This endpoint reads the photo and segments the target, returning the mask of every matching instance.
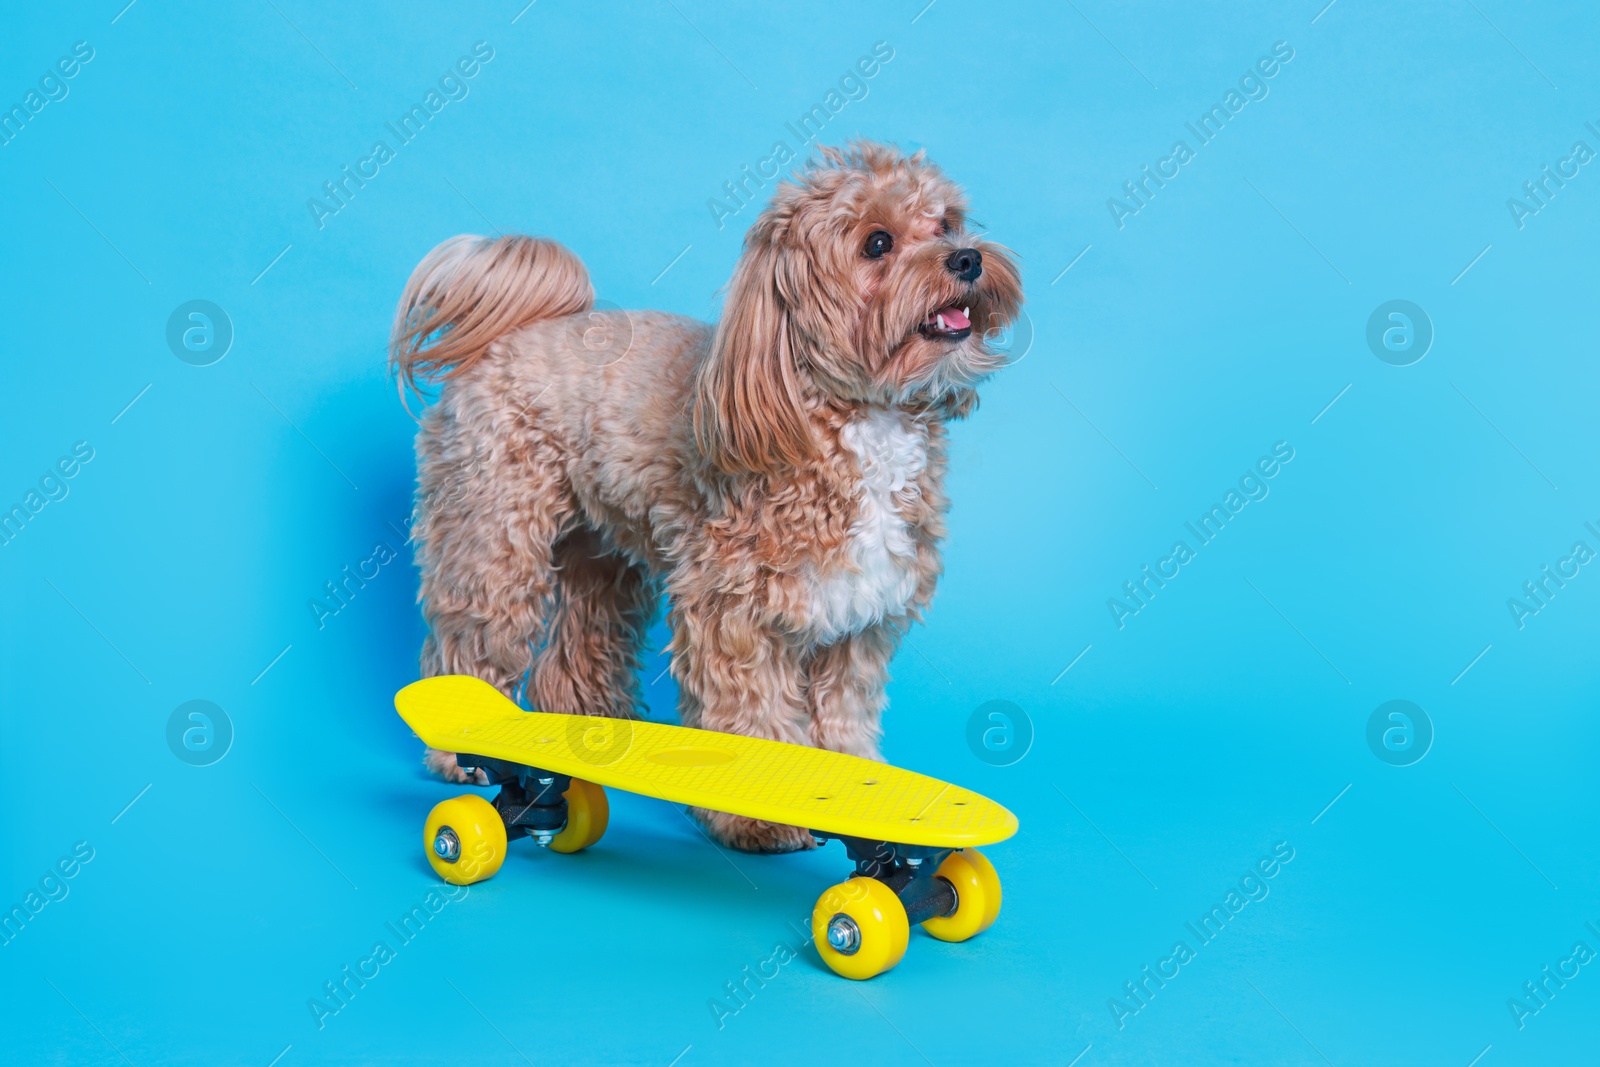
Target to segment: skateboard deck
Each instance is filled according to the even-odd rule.
[[[946,849],[961,849],[1003,841],[1017,831],[1018,820],[1010,811],[988,798],[928,776],[854,756],[787,743],[643,721],[524,711],[487,682],[469,676],[440,676],[409,684],[395,695],[395,708],[417,736],[433,749],[500,760],[664,800],[804,828],[831,836]]]

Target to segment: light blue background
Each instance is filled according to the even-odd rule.
[[[1600,577],[1587,568],[1519,630],[1505,602],[1600,523],[1594,308],[1600,173],[1590,164],[1519,230],[1506,203],[1600,119],[1593,8],[1490,0],[1111,5],[965,2],[797,5],[487,3],[102,2],[10,10],[0,40],[0,100],[9,106],[80,39],[96,56],[0,155],[7,336],[0,504],[18,503],[55,460],[86,439],[96,456],[0,555],[1,905],[12,906],[79,840],[96,850],[68,888],[0,951],[6,1062],[83,1064],[634,1063],[816,1063],[841,1057],[939,1064],[1535,1064],[1596,1055],[1600,968],[1588,966],[1519,1031],[1506,1001],[1600,926],[1594,644]],[[989,851],[1006,880],[1005,914],[984,937],[953,947],[917,934],[900,968],[864,986],[834,978],[806,949],[720,1029],[708,1002],[802,927],[817,894],[846,871],[840,848],[784,857],[721,856],[668,804],[615,794],[609,836],[577,858],[516,846],[500,875],[446,908],[320,1031],[306,1004],[434,886],[418,846],[423,814],[452,790],[425,777],[389,696],[416,673],[415,577],[399,535],[410,505],[412,427],[384,373],[392,306],[412,265],[443,237],[495,228],[552,235],[581,254],[605,299],[711,318],[754,207],[719,230],[706,204],[880,40],[895,55],[826,129],[924,147],[969,189],[977,218],[1022,259],[1036,341],[954,432],[947,572],[930,618],[896,660],[885,748],[893,762],[983,790],[1020,814],[1021,834]],[[1121,631],[1105,604],[1280,440],[1294,462]],[[305,203],[480,40],[496,57],[320,231]],[[1119,231],[1107,202],[1279,42],[1295,50],[1268,88]],[[1271,887],[1119,1030],[1108,1004],[1280,840],[1296,850]],[[1366,348],[1367,316],[1391,298],[1425,307],[1437,334],[1426,359],[1394,368]],[[192,298],[224,306],[237,337],[215,366],[181,363],[163,339],[169,313]],[[1397,769],[1367,749],[1367,716],[1391,698],[1419,703],[1437,732],[1423,761]],[[196,769],[167,749],[167,717],[192,698],[223,706],[237,734],[223,761]],[[968,715],[995,698],[1021,706],[1036,736],[1021,762],[993,768],[967,748]],[[319,632],[307,601],[381,542],[402,553]],[[654,716],[672,715],[670,682],[649,686]]]

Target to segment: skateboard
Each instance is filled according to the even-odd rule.
[[[838,839],[855,867],[851,877],[821,894],[812,914],[812,935],[821,959],[847,979],[867,979],[895,967],[906,951],[912,924],[943,941],[962,942],[987,929],[998,916],[1003,894],[994,866],[974,847],[1006,840],[1018,829],[1018,818],[993,800],[936,779],[859,757],[787,743],[643,721],[524,711],[488,683],[469,676],[440,676],[409,684],[394,697],[398,714],[429,747],[455,753],[462,768],[479,768],[499,791],[492,801],[474,792],[435,805],[424,824],[423,844],[432,870],[449,883],[467,885],[493,877],[504,860],[509,840],[526,837],[557,853],[575,853],[599,841],[608,823],[607,787],[704,808],[808,829],[819,844]]]

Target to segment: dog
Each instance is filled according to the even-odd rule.
[[[1009,250],[969,233],[965,194],[923,155],[856,141],[842,149],[824,148],[777,191],[748,233],[716,326],[665,313],[599,311],[582,261],[556,242],[527,236],[457,237],[437,246],[412,273],[398,308],[389,358],[402,395],[436,381],[439,395],[420,420],[413,533],[426,626],[421,674],[473,674],[544,712],[635,717],[641,647],[663,592],[669,601],[670,659],[684,725],[814,746],[877,760],[890,662],[905,631],[926,612],[941,571],[948,422],[974,410],[977,386],[1007,361],[994,340],[1021,312],[1022,280]],[[692,813],[718,841],[739,849],[772,853],[814,846],[806,829],[698,809]],[[425,766],[450,781],[471,781],[450,753],[426,751]]]

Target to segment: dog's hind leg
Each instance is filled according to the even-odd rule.
[[[638,672],[642,645],[657,604],[657,591],[644,569],[607,550],[592,530],[579,529],[566,536],[555,548],[555,566],[558,577],[554,606],[544,648],[536,655],[528,693],[530,706],[537,711],[634,718],[639,704]]]
[[[421,579],[419,598],[429,630],[421,655],[421,675],[464,674],[482,678],[512,698],[528,671],[536,645],[544,638],[557,584],[552,549],[574,521],[577,504],[552,450],[529,438],[495,441],[490,454],[468,453],[463,440],[442,440],[437,426],[426,426],[418,441],[419,497],[413,536]],[[428,750],[423,761],[429,770],[453,782],[472,781],[459,767],[454,754]]]

